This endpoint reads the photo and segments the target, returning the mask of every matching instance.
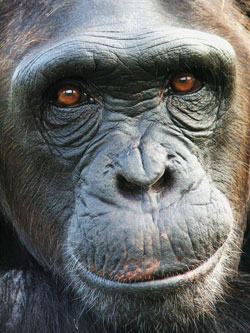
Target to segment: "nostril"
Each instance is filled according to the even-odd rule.
[[[157,192],[165,191],[165,190],[170,188],[172,186],[173,182],[173,176],[169,169],[167,168],[161,177],[151,186],[152,190],[153,190]]]
[[[119,174],[117,177],[117,183],[118,189],[119,189],[121,193],[126,194],[134,194],[142,192],[142,186],[140,186],[134,183],[132,183],[126,180],[123,176]]]
[[[124,176],[120,174],[117,175],[117,185],[120,192],[126,195],[133,195],[142,193],[148,191],[161,192],[165,191],[171,187],[173,182],[173,177],[169,169],[166,169],[162,176],[154,183],[150,185],[138,185],[137,183],[126,180]]]

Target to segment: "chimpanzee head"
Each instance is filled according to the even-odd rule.
[[[249,110],[247,106],[247,59],[240,55],[246,51],[245,34],[226,3],[219,18],[213,14],[214,8],[221,9],[221,3],[169,1],[152,0],[134,1],[111,0],[106,2],[90,1],[67,2],[51,1],[32,1],[12,11],[13,15],[4,31],[13,33],[2,47],[2,66],[5,70],[1,86],[1,199],[3,210],[13,225],[21,241],[41,266],[61,277],[65,284],[75,290],[85,309],[91,309],[98,316],[119,325],[134,325],[139,322],[140,327],[164,327],[168,324],[188,322],[212,311],[215,301],[221,297],[237,270],[245,225],[249,196]],[[230,27],[230,17],[241,30],[235,31]],[[41,8],[39,17],[34,21],[38,4]],[[6,11],[9,5],[2,4]],[[21,27],[16,27],[20,19]]]

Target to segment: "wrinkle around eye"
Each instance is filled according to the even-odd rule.
[[[58,127],[68,125],[75,122],[79,122],[80,121],[84,123],[88,121],[90,118],[95,117],[95,113],[98,113],[98,108],[90,106],[82,106],[74,107],[72,110],[68,108],[59,108],[55,106],[52,105],[51,107],[46,110],[44,115],[43,118],[44,121],[51,126]]]
[[[220,103],[219,102],[218,97],[208,86],[205,86],[200,90],[191,94],[181,95],[172,94],[166,97],[165,101],[169,109],[170,108],[178,107],[181,105],[186,111],[188,113],[192,112],[199,113],[203,110],[207,108],[210,109],[211,104],[215,105]]]
[[[196,93],[183,98],[179,95],[175,95],[169,96],[166,100],[166,106],[169,113],[171,117],[172,121],[185,130],[198,134],[200,131],[200,135],[206,137],[211,135],[211,132],[214,127],[216,122],[218,109],[220,106],[220,102],[215,94],[208,88],[204,88]]]
[[[85,153],[88,148],[90,141],[97,135],[99,128],[99,119],[92,119],[92,123],[87,126],[82,127],[81,124],[76,124],[74,127],[70,126],[64,126],[60,128],[51,128],[43,124],[44,131],[43,136],[46,142],[54,156],[65,163],[73,163],[72,166],[75,166],[75,159],[80,159]]]
[[[47,109],[43,116],[42,120],[40,120],[42,126],[41,130],[45,139],[47,144],[60,159],[61,160],[69,160],[77,158],[83,154],[90,141],[95,137],[99,129],[102,117],[101,108],[89,110],[88,117],[82,108],[77,108],[77,111],[73,112],[60,112],[55,108],[52,107]]]

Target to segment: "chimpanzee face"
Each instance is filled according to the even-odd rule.
[[[8,111],[3,117],[4,152],[6,180],[2,187],[3,205],[23,243],[40,264],[51,269],[76,290],[86,307],[119,324],[137,321],[138,315],[147,327],[164,317],[167,322],[190,320],[211,310],[214,299],[220,297],[225,281],[232,278],[240,256],[237,248],[242,244],[242,217],[246,211],[245,201],[249,191],[248,170],[242,166],[247,161],[245,141],[248,125],[238,128],[245,111],[240,107],[237,92],[237,59],[233,47],[212,28],[207,33],[204,22],[191,20],[184,3],[147,0],[138,2],[104,1],[104,3],[80,0],[77,7],[71,7],[62,15],[55,16],[57,29],[46,27],[46,38],[34,48],[26,48],[13,68],[12,82],[5,91]],[[29,39],[19,31],[22,40],[28,45]]]

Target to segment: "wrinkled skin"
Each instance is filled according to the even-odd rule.
[[[132,1],[112,0],[103,2],[84,0],[77,3],[41,2],[41,18],[30,29],[30,19],[25,13],[36,9],[34,4],[23,2],[20,21],[22,29],[14,36],[12,31],[17,24],[17,11],[13,10],[12,17],[4,31],[11,41],[2,46],[2,74],[0,113],[1,111],[1,193],[2,212],[8,222],[12,224],[14,231],[5,230],[13,245],[8,255],[2,255],[1,285],[3,301],[0,317],[5,332],[46,332],[73,332],[77,329],[81,332],[114,332],[121,331],[150,332],[193,331],[195,326],[206,327],[201,318],[211,318],[217,313],[214,306],[222,300],[230,283],[236,278],[249,205],[249,142],[250,114],[246,104],[247,67],[240,56],[243,51],[247,60],[244,28],[237,22],[242,35],[242,42],[232,35],[230,40],[226,34],[227,27],[218,27],[212,23],[208,33],[206,29],[208,19],[206,15],[199,22],[194,18],[202,16],[194,8],[204,8],[202,2],[182,3],[154,0]],[[81,96],[79,102],[69,108],[54,101],[57,91],[64,87],[77,87]],[[179,73],[192,73],[201,85],[193,91],[180,92],[173,88],[173,80]],[[40,307],[48,307],[45,324],[29,322],[30,307],[42,318]],[[187,10],[193,9],[193,24],[187,16]],[[224,15],[230,17],[232,9],[229,3]],[[3,242],[4,253],[11,247]],[[10,8],[3,6],[7,13]]]

